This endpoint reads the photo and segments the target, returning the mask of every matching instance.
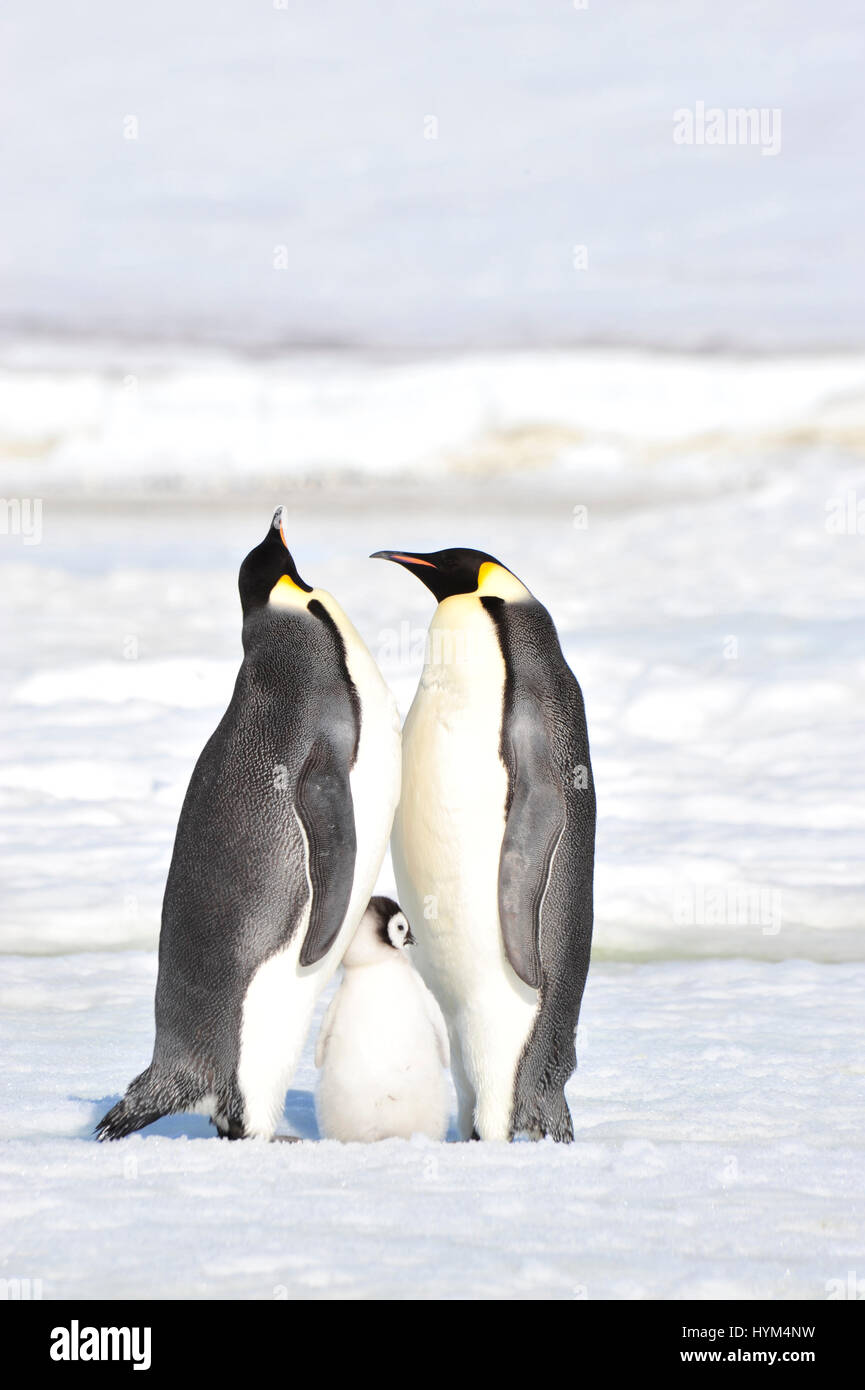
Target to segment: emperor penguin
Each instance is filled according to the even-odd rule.
[[[449,1090],[444,1069],[450,1060],[445,1022],[434,998],[412,965],[407,950],[415,941],[404,912],[391,898],[373,897],[344,956],[342,981],[326,1012],[317,1041],[315,1062],[320,1071],[315,1104],[321,1138],[368,1143],[391,1137],[409,1138],[415,1133],[440,1141],[445,1138],[449,1119]]]
[[[575,1034],[589,962],[592,931],[595,795],[581,688],[566,662],[550,615],[511,570],[483,551],[459,548],[427,553],[382,550],[372,557],[390,560],[413,572],[439,601],[429,631],[423,673],[403,730],[403,779],[391,846],[399,896],[417,936],[416,961],[448,1020],[460,1137],[503,1141],[523,1136],[571,1142],[574,1130],[563,1089],[576,1067]]]
[[[364,643],[334,598],[301,579],[285,538],[286,509],[279,507],[264,539],[243,560],[239,575],[244,655],[229,707],[198,759],[182,806],[163,903],[155,1008],[156,1035],[152,1062],[96,1127],[100,1139],[118,1139],[169,1113],[194,1112],[207,1114],[224,1137],[272,1139],[318,996],[336,969],[369,900],[387,846],[400,780],[400,734],[396,705]]]

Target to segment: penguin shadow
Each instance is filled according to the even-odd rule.
[[[288,1135],[301,1140],[316,1142],[321,1138],[316,1117],[313,1091],[289,1090],[286,1096],[282,1120],[277,1135]],[[149,1136],[193,1140],[219,1138],[214,1127],[206,1117],[192,1114],[179,1114],[163,1117],[137,1132],[138,1136],[145,1138]],[[97,1143],[94,1131],[99,1119],[122,1098],[116,1093],[98,1099],[70,1096],[69,1100],[77,1105],[85,1104],[91,1107],[91,1120],[77,1137]],[[445,1143],[460,1143],[455,1117],[451,1117]]]
[[[146,1126],[136,1133],[143,1137],[151,1136],[175,1139],[185,1138],[189,1139],[216,1138],[216,1130],[206,1117],[192,1114],[179,1114],[163,1117]],[[121,1094],[117,1093],[96,1100],[89,1098],[84,1102],[92,1107],[91,1122],[82,1132],[79,1137],[96,1142],[95,1128],[100,1118],[122,1098]],[[82,1098],[70,1097],[72,1101],[80,1102]]]
[[[284,1125],[280,1127],[280,1131],[285,1131],[304,1140],[318,1141],[320,1137],[315,1111],[314,1093],[310,1091],[296,1090],[288,1090],[284,1108]]]
[[[278,1133],[316,1142],[320,1138],[315,1113],[313,1092],[298,1090],[289,1090],[286,1097],[282,1122]],[[182,1113],[163,1117],[137,1131],[141,1137],[153,1136],[174,1139],[219,1139],[216,1129],[207,1117],[193,1114]],[[89,1125],[79,1134],[80,1138],[97,1142],[94,1130],[100,1118],[122,1098],[119,1093],[96,1100],[90,1098],[68,1097],[75,1104],[87,1104],[93,1108]]]

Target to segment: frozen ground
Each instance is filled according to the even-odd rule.
[[[577,1128],[572,1147],[386,1142],[377,1146],[231,1144],[208,1137],[207,1121],[191,1118],[162,1121],[144,1136],[106,1147],[87,1142],[92,1123],[149,1055],[154,961],[149,953],[6,959],[1,994],[5,1093],[0,1112],[0,1244],[3,1276],[42,1280],[44,1297],[206,1297],[703,1298],[822,1299],[830,1281],[862,1269],[865,1250],[862,1011],[865,966],[743,961],[597,965],[590,976],[581,1031],[582,1068],[568,1090]],[[286,1130],[314,1137],[312,1039],[288,1099]]]
[[[127,351],[106,362],[56,348],[7,354],[0,408],[5,497],[42,498],[39,528],[1,534],[4,754],[0,775],[3,1189],[0,1276],[43,1279],[46,1296],[69,1294],[364,1295],[815,1297],[865,1263],[861,1185],[865,863],[862,859],[865,672],[862,644],[865,369],[860,358],[741,361],[591,353],[406,362],[161,360]],[[227,701],[240,652],[236,568],[282,499],[292,510],[292,545],[302,574],[340,596],[407,709],[417,676],[431,602],[412,577],[364,558],[378,548],[478,544],[510,563],[551,609],[586,698],[599,798],[596,955],[585,1005],[581,1070],[570,1088],[579,1140],[571,1149],[387,1143],[373,1150],[219,1144],[201,1121],[177,1120],[112,1149],[86,1142],[94,1119],[149,1057],[157,917],[177,813],[192,764]],[[287,1125],[313,1134],[309,1050],[288,1102]]]

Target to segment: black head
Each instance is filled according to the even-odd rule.
[[[456,595],[474,593],[479,589],[482,566],[491,565],[501,570],[507,568],[486,552],[467,548],[452,548],[433,552],[423,553],[400,551],[378,551],[370,557],[389,560],[404,566],[417,576],[435,596],[438,602]]]
[[[312,592],[312,588],[301,579],[285,538],[283,523],[287,510],[280,505],[276,511],[265,539],[248,554],[242,563],[239,574],[239,589],[244,617],[255,609],[266,605],[275,585],[284,577],[303,592]]]
[[[396,900],[383,896],[375,896],[370,900],[369,909],[376,915],[376,931],[379,938],[383,943],[396,949],[401,949],[405,946],[416,944],[406,917]]]

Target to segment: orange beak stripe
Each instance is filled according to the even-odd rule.
[[[433,568],[437,568],[433,563],[413,556],[394,553],[389,557],[393,560],[412,564],[421,565]]]

